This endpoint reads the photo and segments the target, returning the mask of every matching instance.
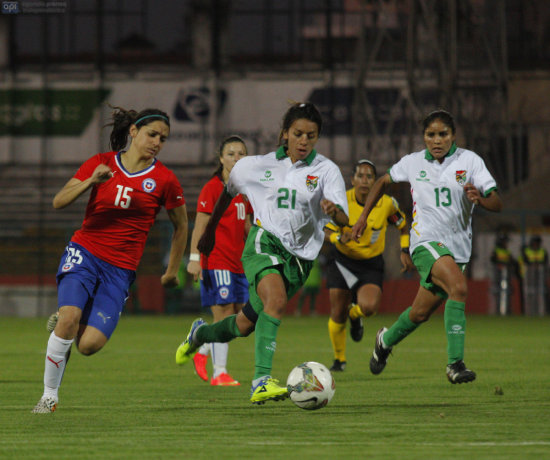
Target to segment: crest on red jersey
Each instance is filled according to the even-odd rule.
[[[156,183],[154,179],[150,178],[146,178],[142,183],[142,187],[145,192],[150,193],[154,191],[156,187]]]

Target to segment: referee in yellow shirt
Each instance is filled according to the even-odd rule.
[[[334,362],[330,371],[344,371],[346,364],[346,322],[349,315],[351,324],[350,335],[355,342],[361,341],[363,334],[362,318],[371,316],[377,312],[381,302],[384,267],[383,253],[385,246],[386,229],[390,223],[400,230],[401,262],[405,272],[414,268],[409,253],[409,237],[406,219],[396,200],[388,195],[383,195],[369,215],[367,227],[357,243],[351,237],[351,228],[362,213],[366,198],[376,179],[376,167],[370,160],[362,159],[355,164],[352,179],[352,188],[347,191],[349,211],[349,227],[340,228],[331,223],[325,227],[325,241],[331,242],[330,261],[327,268],[327,285],[330,295],[331,311],[328,327],[334,354]]]

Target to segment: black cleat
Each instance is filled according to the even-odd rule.
[[[363,336],[364,330],[363,322],[361,317],[352,320],[350,316],[350,335],[353,341],[357,342],[361,341]]]
[[[451,384],[458,384],[470,382],[476,380],[476,373],[473,371],[467,368],[462,360],[453,363],[446,366],[446,374],[448,379]]]
[[[381,373],[385,368],[388,356],[391,355],[392,347],[388,348],[383,348],[382,343],[382,336],[386,330],[388,329],[384,327],[377,332],[373,354],[370,361],[370,367],[371,373],[377,375]]]
[[[341,372],[345,370],[346,365],[346,361],[341,361],[337,359],[335,359],[332,366],[331,365],[330,371],[337,372]]]

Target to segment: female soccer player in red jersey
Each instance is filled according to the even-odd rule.
[[[58,402],[58,392],[73,341],[83,355],[92,355],[105,345],[116,327],[142,254],[148,233],[161,207],[164,206],[174,227],[168,265],[160,280],[163,285],[170,288],[177,285],[177,272],[186,246],[188,225],[186,208],[182,188],[175,175],[156,158],[169,135],[170,123],[167,115],[158,109],[148,109],[138,112],[115,107],[110,141],[113,151],[96,155],[84,162],[76,173],[54,197],[53,205],[57,210],[66,207],[91,188],[83,225],[73,235],[61,259],[57,274],[58,296],[58,320],[49,338],[46,355],[44,378],[44,394],[33,410],[34,414],[54,412]],[[129,135],[131,140],[128,150],[123,150]]]
[[[197,248],[198,241],[205,229],[215,205],[224,188],[233,167],[239,160],[247,155],[246,145],[240,137],[233,135],[223,140],[218,151],[220,165],[210,180],[205,184],[198,198],[196,218],[190,246],[190,260],[187,269],[196,281],[200,277],[202,307],[210,307],[214,322],[220,321],[229,316],[238,313],[248,300],[248,283],[245,276],[241,258],[250,223],[250,215],[253,211],[248,201],[241,195],[235,196],[219,222],[216,232],[216,244],[209,256],[201,256]],[[196,373],[202,379],[208,382],[208,373],[206,368],[209,352],[212,356],[213,374],[210,383],[215,386],[236,386],[241,384],[227,373],[228,343],[205,343],[193,358]]]

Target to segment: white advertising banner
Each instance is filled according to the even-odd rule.
[[[9,87],[0,84],[0,162],[31,163],[79,163],[97,152],[108,150],[110,127],[104,127],[110,121],[111,105],[131,109],[158,108],[168,113],[171,120],[170,137],[161,154],[161,160],[166,163],[183,165],[215,163],[215,150],[221,139],[230,134],[238,134],[246,141],[250,154],[264,154],[276,148],[283,115],[291,102],[310,101],[317,105],[323,114],[324,124],[317,150],[339,163],[348,163],[358,158],[367,157],[384,167],[396,161],[399,156],[409,152],[405,126],[410,117],[403,88],[381,86],[365,90],[363,113],[354,128],[352,115],[356,92],[353,84],[341,80],[330,86],[321,79],[284,79],[260,76],[238,79],[191,78],[179,81],[156,81],[134,80],[108,81],[99,86],[80,82],[51,82],[45,90],[36,78],[32,84]]]

